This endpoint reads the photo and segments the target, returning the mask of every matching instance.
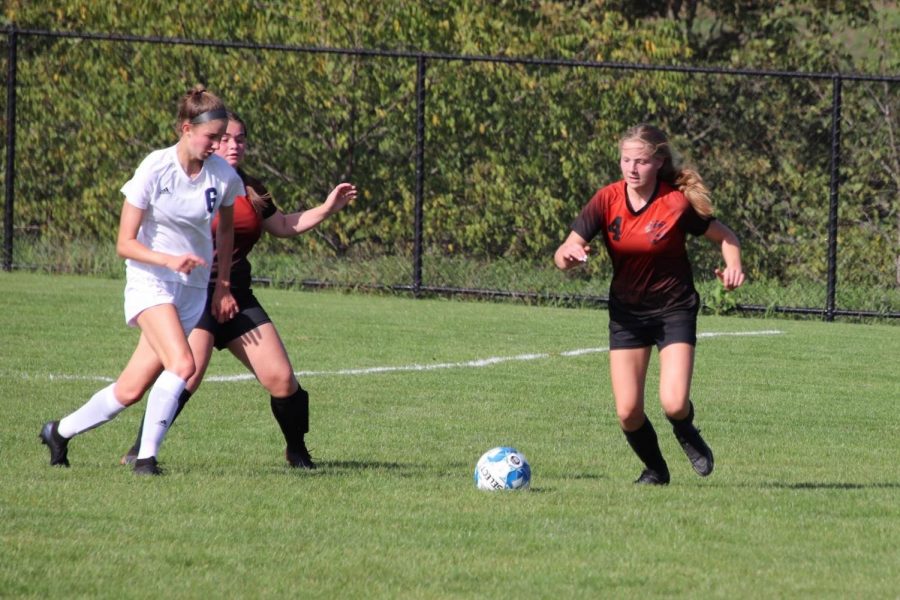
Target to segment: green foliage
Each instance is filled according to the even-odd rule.
[[[782,282],[823,280],[826,272],[832,81],[494,63],[428,59],[424,207],[425,244],[430,253],[452,259],[544,261],[563,238],[573,217],[597,188],[618,178],[616,139],[624,129],[640,121],[656,121],[671,133],[675,147],[709,182],[718,215],[742,237],[748,275]],[[318,203],[338,180],[354,181],[362,191],[355,205],[297,241],[263,240],[261,249],[299,260],[306,252],[326,256],[407,256],[412,249],[415,188],[415,61],[411,58],[302,53],[283,50],[115,42],[20,35],[18,49],[16,235],[45,237],[63,245],[78,240],[111,242],[115,234],[123,184],[147,151],[175,143],[172,122],[176,98],[197,81],[206,84],[246,119],[251,129],[247,169],[267,181],[280,207],[289,212]],[[879,3],[698,1],[681,3],[594,1],[413,2],[183,3],[164,1],[141,3],[12,0],[5,5],[5,20],[20,27],[273,44],[565,59],[658,65],[693,65],[828,72],[900,72],[897,17]],[[900,85],[844,81],[839,238],[840,284],[871,285],[886,291],[900,285],[900,207]],[[699,272],[708,278],[720,257],[704,245],[695,254]]]
[[[704,305],[717,315],[724,315],[733,312],[736,308],[738,304],[734,294],[727,291],[721,286],[715,286],[711,294],[706,296],[704,300]]]

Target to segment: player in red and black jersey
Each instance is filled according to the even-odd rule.
[[[664,485],[670,481],[669,469],[660,451],[657,436],[644,410],[644,388],[652,346],[657,345],[660,359],[660,401],[677,438],[698,475],[707,476],[713,471],[713,454],[693,424],[694,408],[690,395],[696,337],[696,325],[700,304],[685,246],[686,235],[703,236],[720,247],[726,267],[715,271],[727,291],[744,283],[739,242],[733,231],[713,217],[708,192],[697,171],[676,168],[666,135],[654,126],[643,124],[629,130],[620,140],[620,165],[624,179],[598,190],[573,223],[571,233],[555,253],[555,264],[564,271],[585,263],[590,252],[589,242],[600,235],[614,266],[610,291],[610,371],[618,418],[627,440],[646,467],[635,483]]]
[[[211,291],[216,285],[229,287],[239,307],[238,315],[220,324],[210,311],[209,294],[207,308],[188,340],[194,356],[196,371],[179,399],[176,417],[199,386],[208,366],[214,347],[220,350],[226,348],[250,369],[271,396],[271,408],[286,440],[286,458],[292,467],[315,469],[305,442],[309,419],[309,394],[300,386],[280,336],[251,289],[252,269],[248,256],[264,231],[278,237],[292,237],[314,228],[326,218],[344,208],[357,194],[356,187],[346,182],[335,187],[321,205],[306,211],[284,214],[274,203],[268,191],[261,181],[244,173],[239,167],[246,150],[247,130],[243,120],[229,111],[227,128],[216,152],[236,169],[244,182],[247,195],[236,199],[234,210],[234,244],[230,281],[221,282],[214,267],[209,284]],[[137,454],[141,437],[140,432],[135,444],[122,459],[123,464],[131,462]]]

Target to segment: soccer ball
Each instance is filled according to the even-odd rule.
[[[475,485],[479,489],[484,490],[527,489],[531,479],[531,468],[525,456],[512,447],[496,447],[483,454],[477,462],[474,474]]]

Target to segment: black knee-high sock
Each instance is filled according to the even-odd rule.
[[[640,459],[647,467],[661,473],[668,472],[667,465],[661,453],[656,433],[650,420],[645,415],[645,421],[643,425],[636,430],[630,432],[624,431],[625,436],[629,444]]]
[[[309,430],[309,395],[301,386],[294,394],[284,398],[271,397],[271,406],[273,414],[281,429],[287,444],[288,450],[293,452],[298,451],[305,446],[304,436]]]
[[[175,421],[192,395],[189,390],[184,389],[179,397],[177,409],[172,418],[172,422],[170,423],[169,428]],[[136,440],[132,447],[135,454],[139,451],[141,442],[143,421],[142,419],[138,430]]]
[[[693,403],[689,400],[689,413],[684,419],[676,420],[667,416],[667,418],[672,425],[676,433],[679,433],[686,429],[689,432],[693,430],[694,408]]]

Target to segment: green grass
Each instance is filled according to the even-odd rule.
[[[282,441],[263,390],[254,381],[221,382],[214,378],[245,373],[233,357],[216,354],[209,376],[167,438],[160,459],[167,472],[162,478],[137,478],[116,462],[133,437],[142,410],[138,406],[70,443],[71,469],[51,468],[36,436],[42,423],[73,411],[120,369],[137,339],[122,318],[122,280],[4,272],[0,343],[0,597],[210,597],[411,598],[895,597],[900,586],[896,549],[900,546],[899,424],[896,416],[900,347],[896,326],[704,316],[700,332],[780,331],[779,335],[704,337],[698,345],[694,392],[699,424],[717,455],[716,472],[706,480],[693,475],[655,401],[655,356],[648,388],[648,413],[656,424],[674,479],[666,489],[645,489],[630,484],[641,470],[616,425],[604,352],[567,358],[562,351],[606,347],[606,311],[262,289],[257,293],[277,324],[312,401],[311,449],[321,468],[313,473],[293,473],[284,465]],[[471,482],[474,463],[484,450],[499,444],[513,444],[527,455],[535,472],[530,492],[479,493]],[[483,366],[349,375],[339,370],[451,363],[531,353],[548,356]]]

